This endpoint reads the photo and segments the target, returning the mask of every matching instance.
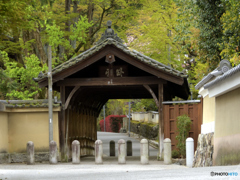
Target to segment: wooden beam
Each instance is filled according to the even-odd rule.
[[[163,99],[163,84],[159,84],[158,87],[158,95],[159,105],[158,109],[159,115],[159,152],[158,156],[159,154],[159,159],[162,160],[163,158],[163,148],[164,132],[164,126],[163,111],[163,103],[162,105]]]
[[[184,83],[184,78],[180,77],[164,71],[138,60],[130,55],[127,54],[121,50],[113,46],[106,46],[105,48],[100,51],[97,52],[91,56],[79,62],[73,66],[71,66],[68,68],[64,69],[58,73],[54,74],[53,75],[53,83],[55,83],[79,71],[87,67],[96,62],[110,53],[113,54],[124,61],[136,67],[153,75],[159,78],[172,82],[176,84],[181,85]],[[41,79],[38,83],[40,87],[44,87],[47,86],[47,78]]]
[[[109,78],[68,78],[64,80],[57,82],[57,86],[98,86],[106,86],[125,85],[134,85],[153,84],[166,83],[166,81],[162,79],[152,76],[148,77],[127,77]]]
[[[68,68],[64,69],[58,73],[54,74],[53,75],[53,83],[54,83],[71,75],[87,67],[96,62],[107,55],[107,54],[111,53],[110,49],[110,46],[108,46],[104,48],[106,49],[97,52],[93,55],[88,58],[85,59],[76,64],[75,65]],[[48,80],[47,82],[47,78],[45,78],[38,82],[38,83],[40,87],[44,87],[47,86]]]
[[[65,104],[64,105],[64,109],[66,110],[67,109],[71,99],[76,91],[81,87],[79,86],[75,86],[74,88],[69,95],[67,99]]]
[[[155,94],[149,86],[150,85],[143,85],[150,93],[152,96],[158,108],[159,108],[159,103],[157,98]]]
[[[111,47],[111,51],[114,55],[128,63],[151,74],[168,81],[172,82],[176,84],[181,85],[184,83],[184,78],[177,76],[154,67],[143,62],[138,60],[135,58],[127,54],[121,50],[113,46]]]

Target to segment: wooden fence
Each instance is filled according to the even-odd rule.
[[[198,135],[201,133],[202,115],[202,100],[200,103],[196,104],[173,105],[165,105],[163,106],[164,126],[164,138],[170,138],[172,143],[172,150],[176,149],[177,142],[176,138],[177,132],[177,124],[176,126],[177,117],[181,115],[186,114],[190,117],[192,122],[192,126],[190,131],[189,133],[189,137],[192,137],[194,140],[194,150],[196,150],[197,146]]]

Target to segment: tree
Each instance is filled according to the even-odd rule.
[[[189,80],[193,87],[197,84],[196,83],[206,75],[217,67],[221,59],[222,45],[224,39],[223,26],[221,19],[225,12],[225,1],[217,0],[208,1],[208,0],[197,1],[185,0],[174,0],[179,8],[178,11],[178,22],[176,25],[176,30],[178,35],[175,37],[175,41],[180,43],[182,46],[181,52],[185,54],[184,67],[188,70]],[[197,94],[196,90],[193,94]]]
[[[25,67],[19,67],[17,62],[11,61],[10,60],[6,52],[2,52],[0,51],[3,62],[6,69],[2,72],[6,80],[2,80],[0,85],[1,89],[6,88],[5,90],[0,92],[4,93],[6,99],[33,99],[41,90],[36,82],[34,82],[33,77],[37,77],[39,72],[41,71],[45,71],[47,68],[46,63],[43,67],[39,66],[39,60],[34,54],[29,57],[26,57],[24,60]],[[9,82],[5,82],[7,81],[6,77],[11,80]]]
[[[155,101],[152,99],[135,99],[137,100],[133,100],[133,102],[131,106],[132,111],[134,112],[138,112],[153,111],[158,111],[158,107],[156,105]]]
[[[177,17],[177,8],[175,4],[172,0],[170,1],[151,0],[149,1],[144,1],[142,9],[140,10],[140,14],[135,25],[129,28],[128,33],[129,44],[131,48],[135,49],[154,59],[159,61],[167,65],[169,65],[178,70],[182,70],[181,63],[182,65],[181,59],[183,59],[179,51],[181,47],[178,43],[174,42],[174,38],[176,35],[176,31],[175,29]]]
[[[14,81],[8,76],[6,74],[3,69],[0,69],[0,80],[1,78],[0,87],[0,97],[5,99],[8,92],[9,94],[12,91],[17,89],[17,83]]]
[[[225,4],[226,11],[223,15],[221,19],[221,21],[223,25],[223,35],[224,33],[223,40],[221,46],[223,49],[221,53],[221,57],[228,59],[232,62],[233,66],[240,63],[240,59],[239,55],[240,51],[240,16],[239,12],[240,6],[239,1],[235,0],[230,0],[232,1],[223,1]]]

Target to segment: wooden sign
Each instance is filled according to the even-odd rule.
[[[99,69],[99,77],[127,77],[128,75],[128,69],[126,65],[117,65],[115,66],[111,66],[113,67],[107,66],[100,66]]]

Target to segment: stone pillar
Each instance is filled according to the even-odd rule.
[[[186,139],[186,166],[188,167],[192,167],[193,163],[194,153],[194,142],[193,138],[190,138],[190,137]]]
[[[126,162],[126,144],[125,140],[121,139],[118,141],[118,163],[121,164],[125,164]]]
[[[164,141],[164,163],[167,164],[171,164],[172,163],[172,159],[171,144],[171,140],[168,138],[167,137]]]
[[[100,140],[96,140],[95,143],[95,163],[98,164],[103,164],[103,152],[102,141]]]
[[[127,142],[127,156],[132,156],[132,142],[133,141],[129,140]]]
[[[115,156],[115,141],[111,140],[109,145],[110,147],[109,146],[110,150],[110,156]]]
[[[55,141],[51,141],[50,143],[49,152],[49,160],[50,164],[57,164],[58,160],[57,162],[57,145]]]
[[[75,164],[79,164],[80,162],[80,142],[78,140],[74,140],[72,143],[72,163]]]
[[[35,163],[34,150],[34,143],[31,141],[30,140],[27,144],[27,164],[29,165],[33,165]]]
[[[148,140],[146,139],[142,139],[140,142],[140,152],[141,164],[149,164],[149,151]]]

